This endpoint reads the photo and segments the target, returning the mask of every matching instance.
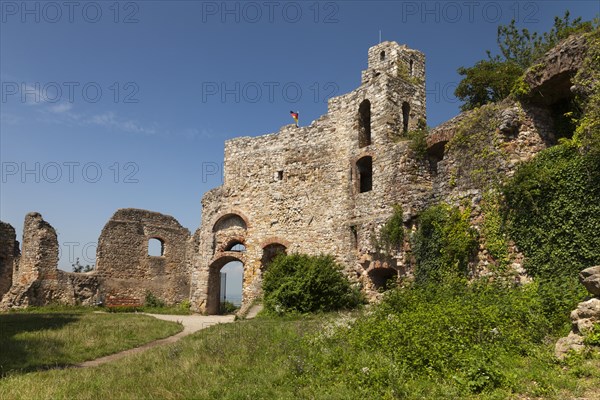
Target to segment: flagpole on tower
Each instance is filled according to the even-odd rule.
[[[382,39],[381,38],[381,30],[379,30],[379,44],[380,44]]]

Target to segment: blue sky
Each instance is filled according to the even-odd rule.
[[[566,9],[589,21],[600,12],[599,1],[245,1],[121,1],[29,2],[3,0],[0,30],[0,77],[2,84],[0,135],[0,158],[2,165],[0,218],[15,227],[20,241],[25,213],[38,210],[57,230],[61,247],[60,267],[68,270],[77,256],[83,264],[95,262],[95,244],[104,224],[119,207],[143,208],[172,215],[192,232],[200,225],[202,193],[221,184],[224,140],[239,136],[255,136],[272,132],[291,122],[289,110],[300,110],[300,124],[307,124],[326,112],[326,98],[351,91],[360,84],[360,71],[366,68],[368,48],[383,40],[397,41],[426,53],[428,124],[433,127],[457,114],[459,103],[452,94],[459,77],[455,70],[485,57],[485,49],[496,51],[496,27],[516,19],[519,26],[535,31],[548,31],[555,15],[562,15]]]

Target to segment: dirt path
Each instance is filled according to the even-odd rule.
[[[216,324],[233,322],[235,317],[233,315],[221,316],[182,315],[173,315],[145,314],[162,320],[176,322],[181,322],[184,327],[183,331],[168,337],[150,342],[138,347],[92,360],[73,365],[76,368],[82,368],[95,367],[110,362],[115,361],[130,355],[140,353],[154,347],[176,342],[182,338],[200,330]]]

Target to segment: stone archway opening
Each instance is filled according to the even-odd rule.
[[[238,307],[241,305],[243,298],[242,286],[243,282],[243,273],[244,265],[241,259],[231,255],[227,255],[220,258],[213,262],[209,268],[208,287],[208,293],[206,307],[206,313],[210,315],[215,315],[222,314],[225,302],[229,302]]]
[[[368,276],[371,282],[373,289],[379,292],[382,292],[391,289],[396,282],[398,275],[398,270],[391,268],[375,268],[368,272]]]
[[[231,261],[224,265],[220,272],[220,288],[219,299],[220,307],[219,314],[226,314],[230,307],[234,306],[237,308],[241,307],[242,301],[243,273],[243,263],[236,261]]]
[[[373,177],[372,156],[365,156],[358,160],[356,163],[357,179],[358,177],[357,186],[358,192],[361,193],[367,192],[372,190],[373,184]]]
[[[243,242],[239,240],[232,240],[224,247],[224,251],[245,252],[246,248]]]
[[[286,254],[287,249],[285,245],[278,243],[271,243],[263,248],[263,254],[261,260],[261,269],[264,271],[279,254]]]

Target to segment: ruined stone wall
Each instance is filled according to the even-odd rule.
[[[512,175],[517,164],[529,160],[540,151],[556,143],[553,133],[552,120],[549,111],[545,108],[529,104],[523,104],[510,99],[497,104],[483,106],[481,109],[464,113],[432,130],[428,138],[428,150],[431,164],[433,168],[433,197],[438,201],[444,201],[458,205],[461,199],[471,199],[480,196],[483,188],[494,179],[493,173],[499,182]],[[475,122],[479,118],[481,123]]]
[[[103,228],[98,243],[96,262],[96,273],[102,283],[102,297],[107,304],[134,301],[138,304],[143,304],[148,291],[169,304],[178,303],[189,298],[190,273],[187,258],[187,249],[190,232],[179,224],[173,217],[150,211],[135,209],[119,209]],[[163,243],[163,254],[156,257],[148,254],[149,239],[156,239]]]
[[[416,159],[407,152],[406,130],[412,130],[425,118],[424,55],[392,42],[385,42],[369,50],[369,68],[362,74],[362,85],[353,92],[329,100],[327,114],[305,127],[286,126],[276,133],[253,138],[245,137],[226,141],[224,185],[205,194],[202,201],[203,209],[192,279],[192,306],[198,311],[215,312],[217,297],[214,293],[218,270],[230,260],[244,262],[243,301],[245,307],[260,293],[262,274],[267,262],[265,255],[273,245],[285,246],[286,251],[312,254],[329,253],[345,266],[348,277],[365,285],[371,262],[360,257],[371,250],[370,233],[388,218],[395,203],[401,203],[408,209],[421,207],[432,188],[427,164]],[[230,251],[231,244],[239,242],[245,246],[245,252]],[[219,222],[224,218],[244,222],[228,226]]]
[[[0,221],[0,301],[6,292],[7,293],[12,284],[13,270],[15,262],[18,262],[18,258],[20,254],[19,245],[18,241],[16,241],[16,234],[14,229],[10,224]]]
[[[95,304],[98,298],[98,280],[91,274],[78,274],[65,272],[58,269],[58,239],[55,229],[38,213],[33,212],[26,215],[23,232],[22,254],[18,262],[13,262],[12,286],[2,299],[0,308],[23,307],[32,305],[37,306],[52,304],[62,304],[73,305],[77,304],[90,305]]]

